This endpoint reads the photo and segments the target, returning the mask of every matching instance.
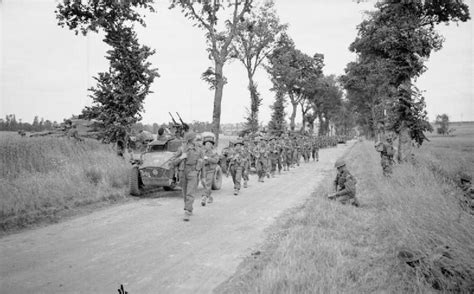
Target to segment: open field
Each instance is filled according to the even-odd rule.
[[[362,207],[356,208],[329,201],[324,197],[331,189],[333,175],[327,177],[324,184],[318,187],[313,196],[306,204],[282,217],[268,232],[267,241],[241,264],[235,275],[216,289],[216,293],[425,293],[437,290],[470,293],[474,292],[474,216],[461,208],[460,199],[461,192],[455,184],[456,173],[462,169],[472,170],[474,138],[470,135],[473,129],[467,129],[464,135],[450,138],[436,138],[416,151],[417,164],[396,165],[392,178],[382,177],[379,155],[374,151],[373,142],[366,141],[359,143],[345,156],[349,169],[357,180],[357,193]],[[409,262],[401,257],[406,251],[413,255]],[[434,161],[439,168],[442,173],[432,167]]]
[[[44,137],[36,138],[22,138],[14,133],[0,133],[0,230],[4,231],[23,227],[45,221],[56,221],[63,212],[71,211],[77,207],[105,201],[114,201],[125,198],[127,183],[128,162],[117,157],[110,146],[102,144],[94,140],[87,140],[79,142],[65,138]]]

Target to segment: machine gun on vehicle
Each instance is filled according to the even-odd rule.
[[[172,120],[173,126],[175,129],[175,134],[177,138],[184,138],[184,134],[190,129],[189,125],[184,122],[179,114],[179,113],[176,112],[177,115],[180,121],[180,123],[178,123],[170,112],[169,113],[169,114]]]

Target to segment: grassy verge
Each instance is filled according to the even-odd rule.
[[[349,169],[357,180],[357,192],[362,206],[358,208],[342,205],[325,199],[324,195],[329,192],[334,175],[328,176],[304,206],[297,209],[280,218],[277,224],[269,230],[269,237],[260,250],[255,252],[242,263],[235,275],[216,289],[215,293],[387,293],[425,293],[437,290],[468,292],[474,290],[472,279],[474,273],[474,217],[460,209],[458,199],[452,195],[460,192],[448,181],[442,181],[423,158],[416,166],[408,165],[397,166],[391,179],[381,176],[380,160],[370,141],[357,144],[346,156]],[[414,254],[408,263],[403,252]]]
[[[126,197],[125,189],[127,185],[127,173],[129,166],[128,162],[117,157],[110,147],[93,140],[78,142],[64,138],[22,138],[4,135],[0,143],[0,231],[7,231],[24,227],[48,220],[55,220],[66,211],[79,207],[105,201],[115,201]]]

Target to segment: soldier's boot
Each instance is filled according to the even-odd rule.
[[[239,193],[239,190],[238,189],[234,189],[234,194],[236,197]]]
[[[360,206],[360,204],[357,198],[354,198],[351,203],[353,206],[358,207]]]
[[[185,210],[184,216],[183,217],[183,221],[189,221],[190,219],[191,214],[192,216],[192,212]]]
[[[207,198],[207,196],[203,195],[201,200],[201,204],[202,206],[206,206]]]
[[[208,203],[209,204],[213,203],[213,197],[212,196],[208,196],[207,204]]]
[[[248,184],[247,180],[245,180],[243,186],[245,188],[249,187],[248,186]]]
[[[266,173],[267,178],[270,178],[270,174],[271,173],[267,172]]]

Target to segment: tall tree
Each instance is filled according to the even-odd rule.
[[[441,115],[437,115],[436,117],[435,124],[439,126],[437,129],[437,133],[443,135],[447,135],[449,130],[449,117],[447,114],[443,114]]]
[[[348,100],[351,108],[355,110],[356,114],[356,120],[358,125],[362,127],[364,134],[368,137],[372,138],[378,135],[376,126],[378,122],[384,121],[387,114],[387,111],[390,106],[390,100],[394,95],[395,89],[391,86],[387,77],[391,74],[388,71],[389,65],[382,59],[359,58],[356,62],[352,62],[348,64],[345,70],[345,75],[341,76],[340,80],[346,91]]]
[[[275,135],[279,135],[283,134],[286,130],[286,122],[285,115],[286,117],[285,108],[285,96],[283,92],[277,90],[274,103],[270,107],[272,110],[271,120],[269,122],[268,126],[269,132]]]
[[[254,76],[257,70],[262,64],[268,55],[273,49],[276,39],[280,33],[287,29],[287,25],[281,23],[274,7],[274,0],[269,0],[245,17],[244,22],[239,22],[236,30],[237,34],[232,43],[233,57],[240,61],[244,65],[246,69],[249,82],[248,89],[250,93],[250,107],[247,119],[247,124],[246,129],[251,132],[256,132],[259,126],[258,115],[259,109],[262,100],[258,91],[257,84],[254,80]]]
[[[292,108],[290,119],[290,128],[293,132],[295,128],[295,120],[298,106],[304,99],[304,88],[307,87],[307,81],[313,77],[322,75],[322,71],[324,58],[323,54],[315,54],[311,57],[295,48],[294,43],[288,35],[283,33],[278,40],[275,48],[268,57],[269,65],[265,67],[270,76],[275,89],[282,91],[289,97]]]
[[[432,129],[427,120],[423,99],[417,89],[413,87],[412,82],[426,70],[424,63],[431,53],[442,48],[443,38],[435,30],[436,24],[463,21],[470,19],[468,6],[459,0],[432,1],[416,0],[385,0],[377,2],[375,12],[371,13],[369,18],[361,23],[358,28],[358,35],[355,41],[351,44],[350,49],[358,54],[359,58],[363,60],[374,60],[379,59],[389,65],[387,73],[388,82],[395,92],[391,99],[392,106],[389,112],[389,128],[400,135],[400,142],[413,139],[421,145],[425,139],[423,132]],[[397,158],[401,161],[406,160],[400,144]]]
[[[113,48],[107,52],[106,57],[110,62],[108,71],[99,74],[95,79],[98,85],[89,89],[93,101],[93,105],[83,110],[83,117],[103,120],[106,129],[104,140],[108,142],[115,142],[124,138],[130,131],[133,124],[141,120],[141,114],[145,97],[151,92],[150,87],[155,78],[159,76],[157,70],[151,67],[151,63],[146,60],[156,52],[146,46],[140,45],[133,26],[135,22],[145,26],[143,17],[136,9],[154,10],[152,6],[153,0],[125,0],[121,1],[101,0],[65,0],[57,5],[56,15],[61,27],[66,26],[77,34],[81,33],[84,35],[101,30],[105,32],[104,42]]]
[[[230,46],[237,32],[239,22],[243,21],[245,14],[250,12],[253,0],[202,0],[198,1],[184,0],[171,0],[170,10],[178,6],[187,18],[193,21],[195,25],[206,31],[206,40],[208,47],[209,57],[214,63],[214,68],[210,68],[205,71],[202,78],[211,83],[211,87],[214,91],[213,125],[212,130],[215,134],[218,142],[220,127],[221,107],[224,85],[226,82],[223,72],[224,65],[231,57],[232,50]],[[218,17],[219,12],[224,13],[226,8],[232,9],[232,13],[229,19]],[[224,25],[224,29],[219,31],[219,24]],[[219,18],[223,21],[218,23]]]

